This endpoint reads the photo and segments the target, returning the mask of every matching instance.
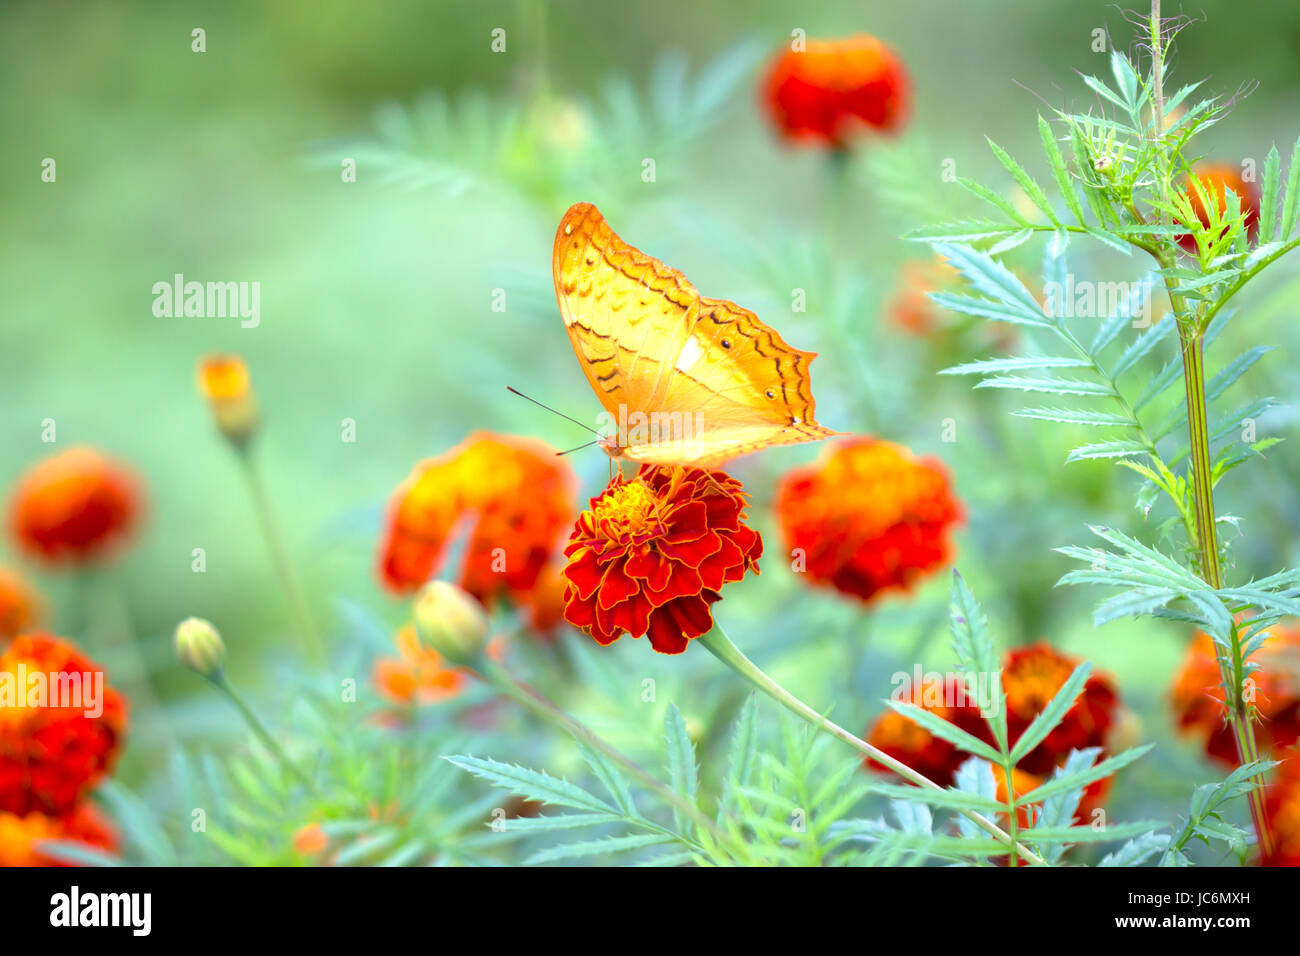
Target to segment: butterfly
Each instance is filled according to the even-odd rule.
[[[559,308],[579,363],[606,412],[602,419],[602,447],[611,458],[643,463],[714,468],[731,459],[770,447],[820,440],[840,433],[816,423],[808,367],[815,354],[793,348],[752,312],[729,301],[703,297],[682,273],[622,241],[592,203],[574,204],[558,226],[553,251],[553,277]]]

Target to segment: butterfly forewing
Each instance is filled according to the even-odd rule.
[[[714,465],[766,447],[817,440],[837,433],[816,424],[807,366],[815,354],[792,348],[753,313],[729,301],[704,298],[682,274],[620,240],[592,204],[580,203],[570,209],[558,228],[552,260],[557,299],[577,357],[603,406],[623,424],[632,423],[622,444],[627,458],[658,464]]]

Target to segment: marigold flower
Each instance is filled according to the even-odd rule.
[[[931,299],[930,294],[941,290],[952,283],[957,276],[956,272],[941,256],[926,260],[910,260],[902,265],[898,289],[886,310],[891,323],[904,332],[921,337],[928,337],[938,329],[942,322],[941,311]]]
[[[1289,747],[1300,741],[1300,625],[1294,624],[1269,627],[1269,639],[1250,659],[1259,667],[1250,677],[1245,692],[1246,698],[1256,711],[1255,736],[1261,752]],[[1224,717],[1224,699],[1214,643],[1207,634],[1198,631],[1188,648],[1171,690],[1174,712],[1180,731],[1204,737],[1206,755],[1233,768],[1239,763],[1232,732]]]
[[[0,656],[0,811],[21,815],[34,813],[65,817],[112,766],[121,748],[126,725],[126,703],[119,693],[102,681],[102,669],[69,642],[46,634],[18,636]],[[43,686],[43,697],[33,696]]]
[[[380,694],[392,701],[405,705],[434,703],[454,697],[462,691],[467,679],[464,672],[448,666],[442,656],[435,650],[422,644],[413,626],[408,626],[399,631],[395,640],[399,656],[382,658],[376,662],[373,673],[373,681]]]
[[[110,852],[116,852],[118,848],[117,837],[114,831],[90,804],[83,803],[69,816],[60,818],[37,813],[21,815],[0,811],[0,867],[35,866],[64,866],[73,865],[44,854],[39,845],[46,841],[73,841]]]
[[[527,623],[533,634],[544,639],[552,639],[557,629],[564,619],[565,595],[569,585],[561,562],[552,562],[543,569],[532,590],[520,596]]]
[[[1292,752],[1273,770],[1274,777],[1266,787],[1264,814],[1274,839],[1273,851],[1260,860],[1260,866],[1300,866],[1300,753]]]
[[[37,593],[15,572],[0,565],[0,645],[19,634],[32,629],[43,613],[43,604]]]
[[[557,551],[563,532],[573,520],[576,481],[568,465],[543,443],[530,439],[479,432],[443,456],[421,462],[393,496],[380,557],[380,575],[387,586],[399,592],[413,592],[437,572],[454,534],[468,524],[468,542],[460,585],[486,604],[501,595],[520,595],[531,590],[543,568]]]
[[[1244,181],[1238,166],[1222,163],[1212,163],[1198,166],[1193,173],[1215,204],[1218,214],[1222,215],[1227,210],[1227,190],[1237,194],[1245,219],[1248,242],[1254,242],[1257,236],[1260,215],[1261,193],[1257,183]],[[1198,193],[1189,183],[1184,183],[1188,198],[1195,214],[1204,226],[1210,226],[1210,216]],[[1192,235],[1179,236],[1179,242],[1187,252],[1194,253],[1198,250]]]
[[[1110,679],[1094,674],[1085,684],[1083,692],[1053,731],[1015,766],[1015,787],[1017,794],[1026,793],[1051,776],[1055,769],[1064,763],[1071,751],[1094,747],[1109,748],[1109,731],[1118,719],[1119,701]],[[1007,709],[1009,742],[1012,746],[1063,685],[1079,661],[1041,642],[1032,646],[1010,650],[1003,660],[1002,681]],[[953,784],[956,772],[970,755],[931,733],[905,715],[892,710],[880,716],[867,734],[868,742],[942,786]],[[978,700],[954,682],[964,692],[959,699],[945,701],[936,682],[929,682],[906,699],[994,746],[993,734],[980,713]],[[1087,786],[1075,816],[1083,821],[1100,805],[1109,789],[1110,777]],[[869,759],[865,764],[873,770],[885,769]]]
[[[1062,687],[1080,661],[1058,651],[1044,640],[1032,645],[1011,650],[1005,659],[1002,681],[1006,696],[1008,720],[1008,738],[1012,746]],[[1081,694],[1059,723],[1038,746],[1023,758],[1017,766],[1031,773],[1046,776],[1067,757],[1071,750],[1105,746],[1117,709],[1117,695],[1109,678],[1095,673],[1088,678]]]
[[[295,832],[292,840],[295,851],[304,856],[314,856],[324,851],[329,846],[329,837],[319,823],[313,822],[302,827]]]
[[[900,60],[889,47],[870,35],[860,35],[829,40],[808,40],[804,50],[788,49],[774,61],[764,82],[763,97],[772,120],[787,141],[807,142],[843,150],[852,138],[867,128],[889,133],[899,130],[907,114],[911,86]]]
[[[636,638],[647,634],[654,650],[668,654],[682,653],[691,639],[707,634],[714,624],[709,606],[720,599],[723,584],[741,580],[747,571],[758,573],[757,561],[762,551],[761,536],[744,523],[747,497],[739,481],[724,473],[691,468],[665,468],[643,465],[630,481],[618,474],[578,517],[563,555],[569,560],[563,572],[570,585],[565,594],[564,618],[605,646],[627,633]]]
[[[242,358],[232,355],[209,355],[201,360],[198,367],[198,385],[200,393],[207,399],[218,428],[225,437],[237,446],[243,446],[254,434],[258,425],[259,413],[248,370]]]
[[[11,500],[10,530],[21,549],[50,563],[86,563],[102,556],[133,529],[141,512],[137,480],[131,472],[90,448],[76,447],[37,462],[21,477]]]
[[[488,621],[481,603],[466,591],[446,581],[431,581],[422,588],[415,602],[414,613],[416,631],[422,644],[438,652],[456,664],[471,665],[488,643]]]
[[[778,485],[777,510],[787,548],[813,585],[833,588],[868,602],[886,591],[909,591],[917,581],[948,564],[953,550],[948,533],[962,517],[961,507],[952,493],[945,470],[936,459],[918,459],[902,447],[872,438],[862,438],[839,442],[827,448],[815,464],[788,472]]]

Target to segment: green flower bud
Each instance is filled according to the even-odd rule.
[[[453,664],[469,665],[473,663],[486,646],[488,634],[488,621],[483,607],[478,600],[461,588],[444,581],[434,581],[424,586],[417,596],[414,607],[415,627],[421,641],[438,652]]]
[[[177,657],[182,664],[204,677],[214,678],[221,673],[225,655],[225,646],[216,628],[208,620],[192,617],[181,622],[176,628],[174,640]]]

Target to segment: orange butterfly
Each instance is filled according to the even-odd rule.
[[[560,311],[580,364],[604,409],[601,445],[612,458],[659,465],[681,464],[712,469],[732,458],[775,446],[814,441],[839,434],[816,423],[808,367],[815,354],[794,349],[752,312],[729,301],[703,297],[683,274],[620,240],[594,205],[580,202],[569,209],[558,227],[553,253],[553,276]]]

